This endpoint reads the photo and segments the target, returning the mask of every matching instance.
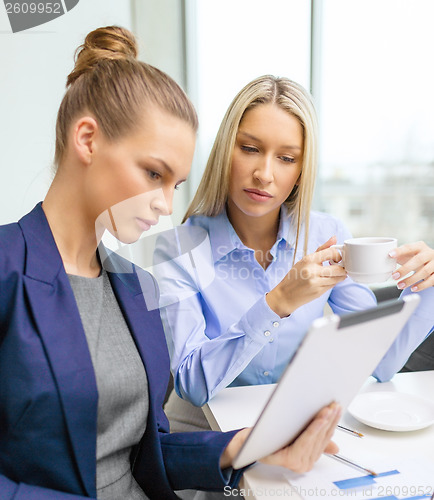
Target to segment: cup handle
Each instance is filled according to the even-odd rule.
[[[344,267],[344,245],[342,244],[338,245],[338,244],[335,245],[333,245],[329,248],[336,248],[339,252],[340,253],[342,258],[340,262],[336,264],[342,267]]]

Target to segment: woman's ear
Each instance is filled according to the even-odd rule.
[[[77,120],[73,126],[72,139],[72,147],[81,161],[86,164],[91,164],[93,154],[95,150],[95,140],[98,133],[98,125],[95,119],[89,116],[85,116]]]

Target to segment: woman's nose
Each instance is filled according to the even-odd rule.
[[[168,191],[165,193],[161,188],[155,192],[151,202],[151,209],[159,215],[171,215],[172,213],[173,191]]]
[[[257,166],[255,171],[254,176],[257,180],[263,184],[267,184],[271,183],[274,179],[272,160],[271,158],[265,157],[261,161]]]

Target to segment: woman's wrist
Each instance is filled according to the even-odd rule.
[[[244,428],[235,434],[224,450],[220,458],[220,467],[222,470],[232,466],[233,461],[247,437],[251,430],[251,428]]]
[[[266,294],[265,298],[267,303],[271,310],[282,318],[290,316],[293,310],[290,306],[288,308],[287,300],[280,292],[280,291],[277,287],[272,290]]]

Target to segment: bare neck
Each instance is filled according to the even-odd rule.
[[[90,277],[97,277],[100,273],[100,266],[96,252],[97,246],[101,236],[96,235],[95,224],[86,214],[83,202],[79,181],[71,178],[58,172],[50,187],[42,206],[52,232],[66,271],[69,274]]]

